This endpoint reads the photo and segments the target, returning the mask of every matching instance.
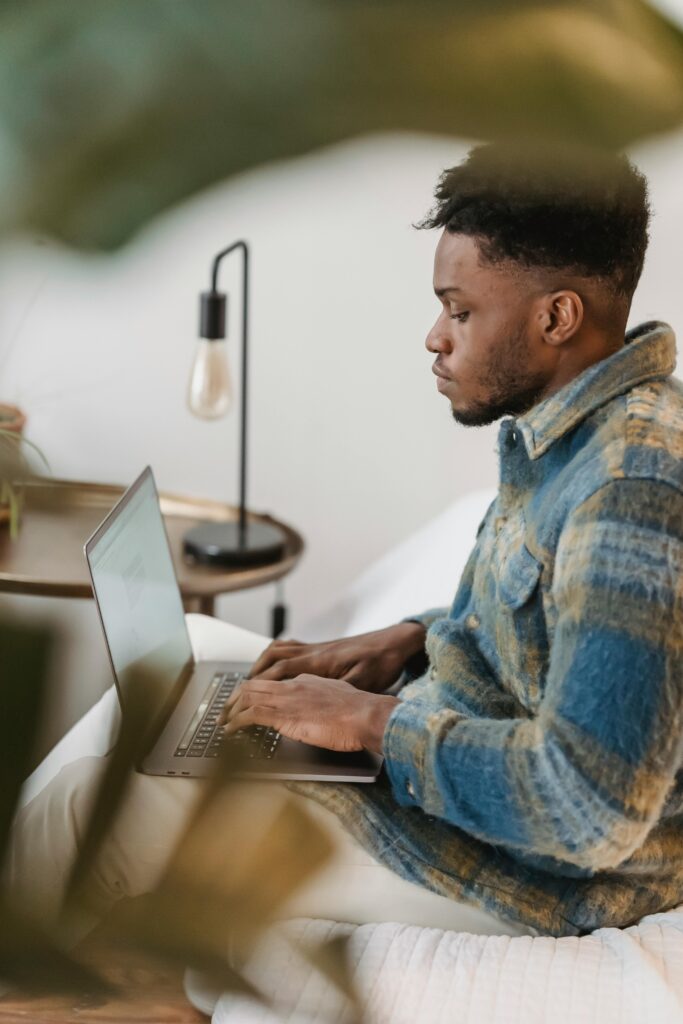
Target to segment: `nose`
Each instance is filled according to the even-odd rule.
[[[452,350],[452,345],[448,330],[448,323],[445,312],[442,312],[428,333],[425,342],[425,346],[428,351],[432,353],[448,353]]]

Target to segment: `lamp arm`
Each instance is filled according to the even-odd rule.
[[[243,255],[243,280],[241,396],[241,421],[239,487],[239,542],[242,547],[246,539],[247,522],[246,517],[246,486],[247,420],[248,398],[247,388],[248,372],[249,285],[249,248],[245,240],[238,240],[218,253],[213,259],[211,273],[211,291],[217,293],[218,274],[221,261],[235,250],[240,249]]]
[[[249,252],[248,245],[244,240],[238,240],[216,254],[212,262],[211,275],[211,286],[213,291],[217,291],[217,287],[219,266],[223,258],[230,254],[237,249],[241,249],[244,257],[245,267],[248,263]]]

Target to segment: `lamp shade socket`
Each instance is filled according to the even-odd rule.
[[[226,334],[226,294],[212,290],[201,293],[200,298],[200,327],[199,332],[201,337],[211,340],[225,339]]]

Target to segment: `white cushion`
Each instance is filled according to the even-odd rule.
[[[475,543],[477,528],[495,494],[495,490],[479,490],[459,499],[438,516],[422,527],[375,562],[342,594],[317,616],[296,629],[296,637],[304,641],[321,640],[357,634],[386,626],[431,607],[450,606],[467,559]]]

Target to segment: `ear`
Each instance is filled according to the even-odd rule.
[[[562,290],[546,294],[543,298],[539,319],[544,341],[554,347],[561,346],[574,337],[582,325],[584,314],[584,307],[582,299],[577,292],[570,290]]]

